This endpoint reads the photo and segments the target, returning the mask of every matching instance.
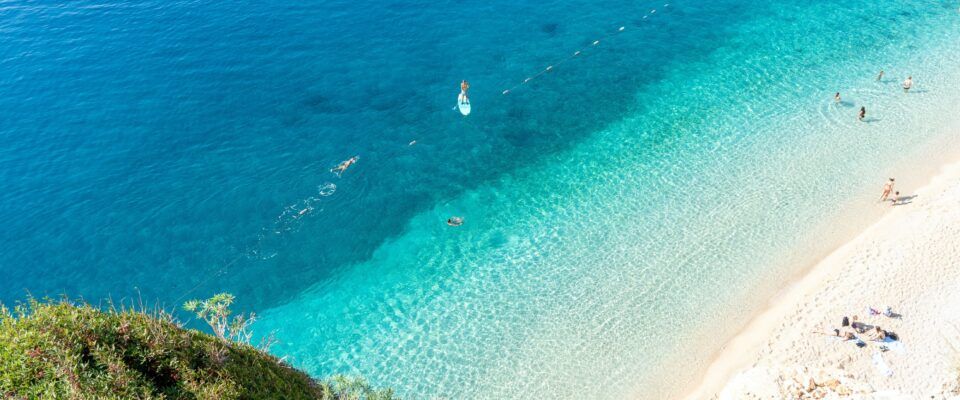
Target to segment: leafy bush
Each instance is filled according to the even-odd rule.
[[[195,313],[197,317],[206,322],[218,338],[225,341],[230,340],[248,345],[253,335],[249,326],[256,321],[256,315],[252,313],[248,316],[242,314],[236,315],[231,321],[230,317],[233,313],[230,307],[235,299],[231,293],[220,293],[206,300],[189,300],[183,306],[184,310]]]
[[[0,306],[0,397],[17,399],[211,399],[273,399],[394,400],[392,390],[374,390],[361,379],[336,377],[323,381],[315,381],[304,373],[283,364],[278,359],[247,344],[224,340],[193,330],[183,329],[170,315],[158,310],[151,315],[135,310],[99,309],[86,304],[31,300],[12,309]]]

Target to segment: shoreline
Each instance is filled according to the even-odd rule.
[[[689,400],[724,398],[719,394],[730,386],[733,379],[759,365],[768,368],[782,367],[793,368],[798,365],[785,365],[772,354],[771,338],[779,338],[778,331],[791,328],[788,324],[791,316],[796,315],[796,311],[814,303],[811,298],[830,288],[828,282],[836,278],[856,255],[866,247],[876,246],[875,240],[885,238],[885,232],[895,231],[910,222],[910,217],[927,211],[922,206],[942,198],[941,194],[952,187],[960,188],[960,156],[954,155],[949,162],[932,169],[932,173],[911,195],[916,195],[916,200],[887,211],[861,231],[806,269],[799,271],[796,275],[764,302],[766,306],[756,312],[736,334],[708,358],[709,362],[697,381],[678,398]],[[813,326],[800,326],[800,330],[809,332]],[[863,313],[861,310],[850,309],[851,314]],[[912,266],[904,265],[901,270]],[[756,380],[752,375],[748,380]]]

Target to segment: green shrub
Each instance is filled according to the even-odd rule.
[[[325,381],[315,381],[304,373],[283,364],[275,357],[246,344],[227,341],[193,330],[184,329],[163,311],[150,315],[134,310],[99,309],[86,304],[31,300],[11,310],[0,305],[0,397],[19,399],[270,399],[389,400],[394,398],[391,390],[374,390],[361,379],[335,377]]]

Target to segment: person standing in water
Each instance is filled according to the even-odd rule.
[[[866,113],[865,107],[862,106],[858,114],[858,119],[859,121],[863,121],[865,117]]]
[[[883,77],[884,73],[883,69],[882,71],[881,69],[876,79],[877,81],[881,81]]]
[[[839,104],[841,101],[841,97],[840,92],[836,92],[834,97],[835,103]]]
[[[902,85],[903,88],[905,93],[909,91],[912,87],[913,83],[912,76],[908,76]]]
[[[460,97],[460,102],[461,104],[469,101],[467,94],[467,92],[470,86],[468,82],[466,80],[462,80],[460,86],[461,90]]]
[[[881,196],[879,201],[886,201],[893,190],[894,182],[894,178],[889,178],[889,180],[883,187]]]

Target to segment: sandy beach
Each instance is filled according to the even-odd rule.
[[[960,248],[960,162],[946,166],[925,186],[898,205],[876,205],[890,208],[879,221],[821,261],[799,280],[771,300],[770,307],[753,319],[738,336],[726,344],[709,367],[699,387],[688,394],[687,399],[722,399],[841,398],[879,399],[939,399],[960,398]],[[867,333],[855,333],[864,346],[858,346],[857,340],[844,340],[833,335],[833,329],[842,329],[842,317],[855,318],[869,327],[877,326],[898,336],[899,341],[877,342]],[[871,315],[869,307],[882,312],[889,306],[897,316]]]

